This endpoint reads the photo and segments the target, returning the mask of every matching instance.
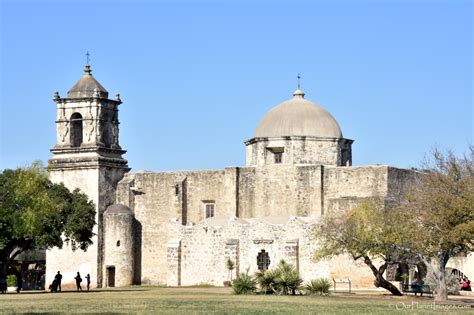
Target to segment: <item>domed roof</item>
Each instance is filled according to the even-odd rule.
[[[133,216],[133,212],[127,206],[120,204],[115,204],[110,206],[106,209],[106,210],[104,214],[106,215],[117,214],[121,214]]]
[[[256,130],[255,137],[273,137],[296,136],[306,136],[330,138],[342,138],[342,132],[339,125],[333,116],[326,110],[320,106],[304,98],[304,92],[298,88],[293,94],[293,98],[282,103],[273,108],[263,117]]]
[[[108,98],[108,91],[92,76],[91,72],[90,65],[87,64],[84,69],[84,73],[80,80],[69,90],[67,94],[68,98],[82,98],[95,97],[99,97]]]

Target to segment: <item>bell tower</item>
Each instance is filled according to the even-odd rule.
[[[57,183],[62,182],[71,190],[78,188],[89,196],[96,206],[96,225],[94,229],[94,244],[90,246],[86,252],[79,250],[73,251],[66,243],[62,249],[54,249],[47,251],[47,258],[46,283],[52,282],[55,273],[60,270],[63,275],[63,281],[67,286],[67,281],[73,281],[74,275],[79,271],[83,277],[89,272],[91,279],[92,285],[102,286],[103,254],[103,213],[107,207],[115,202],[115,193],[117,184],[129,170],[127,162],[122,156],[126,151],[122,149],[119,143],[119,130],[118,107],[122,102],[118,93],[114,99],[109,99],[107,90],[93,77],[90,65],[86,64],[82,77],[68,92],[66,97],[60,97],[58,92],[54,92],[54,101],[57,107],[56,129],[57,143],[51,150],[53,157],[49,160],[48,167],[50,179]]]

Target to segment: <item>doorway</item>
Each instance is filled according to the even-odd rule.
[[[115,266],[108,266],[107,269],[107,286],[110,287],[115,287]]]

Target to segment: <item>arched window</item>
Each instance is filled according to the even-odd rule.
[[[82,125],[83,120],[81,114],[79,113],[74,113],[71,115],[70,122],[71,127],[70,138],[70,142],[72,147],[78,147],[82,144],[83,140],[83,123]]]
[[[258,270],[259,269],[261,271],[267,270],[270,264],[270,261],[269,254],[263,250],[258,254],[257,259]]]

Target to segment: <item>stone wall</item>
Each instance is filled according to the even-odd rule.
[[[85,251],[79,250],[73,251],[70,245],[64,244],[63,249],[55,248],[46,251],[46,288],[53,281],[57,271],[61,271],[63,276],[62,283],[63,287],[75,288],[75,282],[74,278],[78,270],[83,277],[89,273],[91,277],[91,287],[97,286],[97,277],[98,243],[97,236],[94,236],[92,245]],[[63,182],[65,186],[72,190],[78,188],[88,196],[93,201],[97,208],[99,196],[99,191],[96,186],[99,181],[99,169],[86,169],[78,173],[74,170],[50,171],[49,175],[52,182],[57,183]],[[97,235],[99,226],[95,225],[93,232]]]
[[[239,216],[247,218],[255,217],[278,216],[315,216],[319,215],[321,207],[321,166],[268,165],[263,167],[250,168],[241,168],[239,179]]]
[[[345,139],[306,137],[280,137],[276,138],[254,138],[246,142],[246,166],[262,166],[275,164],[275,153],[282,153],[282,159],[280,164],[291,165],[300,164],[323,165],[330,165],[339,166],[352,164],[352,155],[351,148],[352,140]]]
[[[104,253],[103,262],[104,287],[111,287],[116,286],[118,287],[132,285],[134,281],[134,265],[135,259],[134,246],[133,215],[130,213],[111,213],[105,212],[104,217],[104,230],[105,228],[104,238],[105,242],[103,248]],[[113,268],[113,274],[112,276],[110,269]]]
[[[220,284],[229,276],[225,266],[226,258],[235,257],[240,272],[252,267],[257,253],[257,248],[268,250],[273,261],[283,258],[301,266],[302,273],[312,264],[314,246],[309,244],[309,234],[305,234],[310,225],[287,222],[289,217],[303,217],[296,220],[318,220],[322,213],[333,209],[346,211],[362,200],[373,197],[386,199],[390,190],[393,195],[405,187],[394,183],[398,180],[407,180],[410,171],[392,169],[386,166],[341,167],[310,165],[268,165],[263,167],[229,168],[213,171],[194,171],[167,173],[139,173],[126,175],[118,186],[117,202],[128,206],[133,210],[140,229],[140,245],[139,249],[141,282],[147,284],[171,283],[184,285],[205,282]],[[215,218],[205,219],[204,204],[212,201],[215,205]],[[331,274],[340,276],[353,273],[351,264],[340,269],[330,267]],[[203,273],[199,265],[219,266],[217,272]],[[309,277],[329,268],[319,264],[318,271],[307,271]],[[259,238],[274,240],[268,243],[251,243]],[[222,218],[238,218],[233,221],[218,221]],[[360,278],[358,283],[367,283],[367,279]],[[247,256],[238,253],[249,252]]]
[[[324,193],[323,205],[324,212],[333,211],[346,211],[356,206],[357,203],[368,198],[377,198],[384,199],[387,195],[388,190],[387,186],[388,174],[388,166],[374,165],[372,166],[342,167],[324,167],[323,171],[324,177],[323,187]]]
[[[57,141],[56,148],[67,147],[71,147],[71,136],[73,123],[71,120],[72,114],[79,114],[82,118],[81,124],[83,133],[82,138],[84,146],[93,146],[99,144],[111,148],[119,148],[118,121],[118,107],[120,101],[97,98],[71,99],[65,98],[55,99],[57,106],[57,118],[56,123]]]
[[[203,221],[193,226],[182,226],[177,222],[171,223],[171,232],[175,238],[168,244],[168,265],[170,285],[177,285],[176,279],[180,279],[180,285],[211,284],[220,286],[231,278],[231,273],[226,266],[226,262],[229,257],[236,263],[236,269],[232,273],[233,279],[240,271],[252,275],[258,270],[257,259],[258,253],[264,250],[270,255],[270,268],[275,268],[282,259],[296,266],[302,278],[306,281],[320,277],[331,278],[350,278],[353,283],[353,288],[366,288],[372,286],[373,278],[368,267],[364,265],[356,264],[349,258],[344,256],[339,256],[330,260],[316,261],[313,258],[319,246],[314,242],[315,225],[317,221],[309,218],[295,217],[260,219],[247,219],[219,217]],[[181,256],[177,258],[178,251]]]

